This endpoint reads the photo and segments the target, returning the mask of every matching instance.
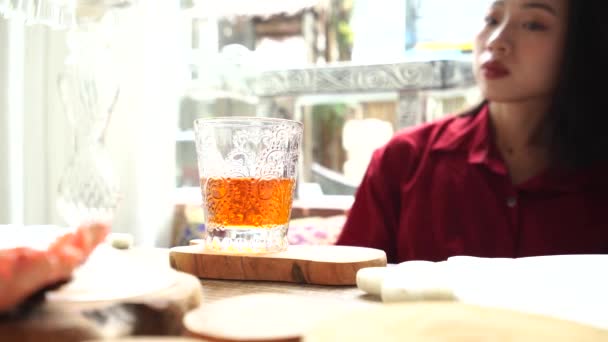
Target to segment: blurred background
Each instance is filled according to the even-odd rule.
[[[305,128],[300,175],[292,217],[306,227],[314,225],[319,239],[337,234],[372,153],[398,130],[458,112],[480,101],[471,70],[472,39],[481,27],[488,0],[209,0],[153,1],[87,0],[59,1],[47,0],[53,7],[40,8],[45,1],[0,0],[0,113],[0,223],[69,225],[79,203],[113,211],[113,231],[134,234],[136,244],[163,247],[182,243],[201,231],[200,193],[192,124],[196,118],[223,116],[267,116],[300,120]],[[79,161],[78,154],[95,155],[91,160]]]

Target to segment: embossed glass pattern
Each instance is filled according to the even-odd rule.
[[[231,118],[199,119],[194,122],[202,199],[206,225],[205,246],[207,250],[222,252],[249,253],[278,252],[287,249],[287,232],[297,174],[298,160],[302,136],[302,126],[299,122],[281,119],[261,118]]]

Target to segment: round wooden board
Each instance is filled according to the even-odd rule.
[[[365,342],[379,340],[387,341],[446,342],[478,341],[507,342],[528,342],[548,341],[557,342],[586,341],[590,342],[608,341],[608,331],[567,321],[511,311],[473,306],[460,303],[439,302],[435,303],[424,303],[400,304],[389,304],[370,310],[351,312],[319,324],[305,334],[303,340],[307,342],[325,342],[336,341]]]
[[[275,281],[323,285],[356,285],[356,272],[362,268],[378,266],[386,266],[386,255],[384,251],[370,248],[343,246],[298,245],[290,246],[285,252],[264,254],[225,254],[205,252],[202,245],[195,244],[190,246],[176,247],[171,249],[170,256],[172,268],[195,275],[201,278],[239,280]]]
[[[225,342],[238,341],[275,342],[299,341],[304,332],[320,321],[342,315],[356,308],[367,307],[372,304],[359,302],[355,303],[332,299],[280,294],[260,293],[256,294],[238,296],[218,301],[201,307],[187,314],[184,318],[184,325],[190,336],[201,337],[211,341],[221,341]]]
[[[79,341],[91,339],[119,338],[134,335],[179,335],[183,332],[182,319],[185,313],[200,305],[202,298],[202,287],[197,277],[173,270],[168,265],[168,250],[135,250],[120,251],[103,247],[95,252],[80,271],[75,273],[72,281],[56,291],[47,294],[47,301],[26,316],[15,319],[0,321],[0,336],[8,341]]]

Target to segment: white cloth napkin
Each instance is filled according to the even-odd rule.
[[[442,262],[411,261],[385,268],[371,268],[361,269],[357,275],[357,286],[365,292],[381,297],[383,302],[415,301],[422,300],[455,300],[471,304],[503,308],[546,315],[558,318],[571,320],[608,329],[608,255],[560,255],[512,259],[494,258],[481,258],[462,256],[454,257]]]

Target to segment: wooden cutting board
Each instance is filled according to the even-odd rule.
[[[184,319],[184,325],[190,336],[201,338],[211,341],[233,342],[231,341],[282,342],[299,341],[302,335],[316,323],[342,315],[354,309],[377,305],[363,302],[352,302],[331,298],[323,298],[271,293],[254,294],[237,296],[207,304],[187,314]]]
[[[317,246],[299,245],[289,246],[286,252],[263,254],[223,254],[204,251],[202,245],[194,244],[190,246],[176,247],[170,250],[171,266],[177,270],[195,275],[200,278],[242,280],[274,281],[324,285],[356,285],[356,272],[363,267],[386,266],[386,255],[384,251],[370,248],[343,246]]]
[[[473,306],[460,303],[439,302],[435,303],[424,303],[400,304],[389,304],[369,310],[357,310],[323,322],[309,330],[304,336],[303,341],[310,342],[324,342],[337,341],[366,342],[380,339],[385,341],[448,342],[476,341],[509,342],[534,342],[543,341],[562,342],[581,341],[592,342],[608,341],[608,331],[567,321],[511,311]]]
[[[183,332],[182,319],[185,313],[200,305],[202,297],[202,288],[199,280],[191,275],[170,269],[168,262],[168,250],[152,249],[137,249],[120,251],[104,245],[99,247],[82,267],[75,272],[73,280],[59,289],[48,293],[46,301],[25,316],[0,321],[0,334],[2,341],[80,341],[94,339],[118,338],[134,335],[179,335]]]

